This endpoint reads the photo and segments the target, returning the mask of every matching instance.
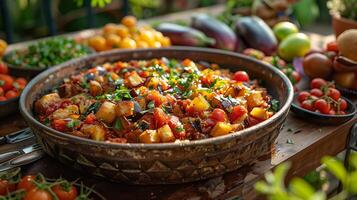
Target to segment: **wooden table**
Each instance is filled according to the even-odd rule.
[[[295,176],[302,176],[319,166],[321,157],[325,155],[335,155],[344,150],[346,145],[347,138],[351,127],[357,121],[356,117],[350,121],[340,126],[323,126],[312,124],[307,121],[296,118],[292,113],[290,113],[280,134],[273,148],[272,159],[268,158],[262,159],[250,165],[220,177],[192,183],[173,185],[138,186],[114,183],[92,177],[82,172],[76,171],[67,166],[63,165],[54,159],[47,156],[40,160],[23,168],[24,174],[31,174],[40,172],[50,178],[55,178],[62,177],[72,180],[79,179],[89,186],[94,185],[96,190],[102,194],[108,199],[182,199],[235,199],[238,197],[245,199],[252,199],[257,197],[252,186],[262,177],[262,175],[284,161],[288,161],[292,163],[291,168],[288,174],[288,178]],[[0,135],[4,135],[13,131],[18,130],[26,126],[20,115],[17,114],[0,120]],[[177,14],[172,14],[167,17],[160,17],[160,19],[167,19],[171,20],[187,18],[194,13],[201,12],[206,12],[213,13],[222,10],[222,6],[218,6],[207,9],[198,9],[198,11],[189,11]],[[324,38],[315,34],[311,34],[315,47],[328,40],[334,37]],[[93,29],[79,32],[79,34],[86,35],[93,33]],[[20,44],[10,45],[10,49],[15,48]],[[4,148],[0,147],[0,151],[4,151]]]

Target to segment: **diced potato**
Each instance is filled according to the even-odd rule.
[[[175,138],[170,127],[168,126],[170,125],[165,125],[163,126],[157,130],[159,136],[161,141],[164,142],[174,142],[175,140]]]
[[[138,86],[139,85],[143,82],[142,78],[136,73],[138,72],[133,71],[130,75],[129,77],[128,75],[128,80],[127,78],[129,86],[134,87]]]
[[[94,96],[94,97],[102,94],[103,90],[99,82],[95,81],[90,81],[89,86],[89,90],[91,95]]]
[[[79,110],[78,106],[74,105],[70,105],[64,108],[58,109],[52,113],[52,118],[55,119],[59,119],[72,118],[72,115],[75,118],[74,116],[77,116],[79,114]]]
[[[121,116],[130,116],[134,114],[134,102],[132,101],[122,101],[118,103],[115,108],[116,116],[120,117]]]
[[[260,91],[253,91],[247,96],[246,100],[247,98],[247,104],[249,109],[252,109],[253,107],[257,107],[263,104],[264,102],[262,95],[262,92]]]
[[[213,128],[210,133],[211,136],[215,137],[225,135],[229,133],[233,130],[233,128],[230,123],[222,122],[218,122]]]
[[[160,138],[156,130],[147,130],[142,133],[141,133],[139,137],[140,141],[140,142],[145,143],[158,143],[160,142]]]
[[[81,129],[81,133],[82,131],[85,135],[89,135],[91,139],[98,141],[102,141],[105,140],[105,132],[106,132],[104,128],[98,125],[88,124],[84,124],[82,128]]]
[[[137,103],[138,101],[139,107],[140,105],[141,110],[145,110],[146,108],[146,102],[145,98],[141,97],[136,97],[133,99],[135,99]]]
[[[115,109],[116,105],[115,104],[108,101],[105,101],[100,107],[96,114],[96,118],[101,120],[109,124],[113,122],[114,121],[116,116]]]
[[[255,109],[254,107],[250,113],[250,115],[258,119],[265,120],[269,118],[269,113],[263,108],[259,107],[255,107]]]
[[[48,107],[49,106],[54,103],[61,101],[61,100],[60,96],[56,93],[51,93],[46,95],[45,95],[38,100],[35,104],[35,108],[36,112],[40,113],[44,113]]]
[[[197,96],[199,97],[195,97],[192,101],[191,105],[193,106],[194,110],[199,112],[207,110],[210,108],[210,104],[207,101],[203,96]]]

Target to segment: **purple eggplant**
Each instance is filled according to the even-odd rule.
[[[200,14],[192,17],[191,26],[192,27],[199,30],[203,32],[208,36],[215,39],[215,44],[211,47],[222,49],[234,51],[236,49],[237,43],[237,37],[233,30],[227,25],[224,23],[212,17],[205,14]]]
[[[254,17],[240,17],[236,22],[235,26],[235,30],[237,33],[244,41],[249,47],[263,51],[266,55],[270,55],[277,51],[278,44],[277,40],[273,32],[269,26],[261,19],[258,17],[252,16]]]
[[[207,37],[205,34],[198,30],[194,29],[193,28],[180,25],[171,23],[160,23],[155,29],[160,32],[165,36],[169,37],[173,45],[194,46],[207,46],[211,45],[215,43],[214,39]]]

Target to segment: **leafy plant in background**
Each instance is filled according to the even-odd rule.
[[[329,0],[329,1],[327,4],[328,8],[329,8],[332,15],[336,15],[345,18],[357,21],[357,0]]]
[[[91,6],[94,7],[104,7],[108,4],[110,4],[112,0],[91,0]],[[83,6],[84,2],[84,0],[75,0],[77,4],[78,7]]]
[[[343,187],[341,192],[330,198],[321,190],[317,190],[302,178],[293,178],[287,188],[284,183],[285,176],[289,169],[289,164],[285,163],[280,165],[275,168],[274,172],[270,172],[265,175],[265,181],[261,181],[256,183],[255,187],[258,192],[262,194],[266,195],[269,200],[327,200],[325,199],[334,200],[343,200],[347,198],[357,194],[357,154],[352,154],[350,158],[350,162],[351,166],[349,170],[345,168],[342,162],[334,158],[328,156],[323,158],[322,161],[326,168],[326,170],[336,177],[341,182]]]

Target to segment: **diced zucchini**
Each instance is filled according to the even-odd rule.
[[[98,141],[102,141],[105,140],[105,132],[106,132],[104,128],[98,125],[88,124],[84,124],[81,130],[84,134],[89,135],[91,139]]]
[[[222,122],[218,122],[213,128],[210,133],[211,136],[215,137],[225,135],[232,131],[233,129],[230,123]]]
[[[197,96],[199,97],[195,97],[192,101],[191,105],[192,105],[195,111],[199,112],[208,110],[210,108],[210,104],[207,101],[203,96]]]
[[[159,136],[161,141],[164,142],[174,142],[175,140],[175,138],[170,127],[168,126],[170,125],[165,125],[163,126],[157,130]]]
[[[269,113],[263,108],[259,107],[255,107],[255,109],[254,107],[250,113],[250,115],[258,119],[265,120],[269,118]]]
[[[134,114],[134,102],[132,101],[122,101],[118,103],[115,108],[116,116],[120,117],[121,116],[130,116]]]
[[[140,142],[145,143],[158,143],[160,142],[160,138],[156,130],[147,130],[143,132],[142,132],[139,137],[140,141]]]
[[[262,95],[262,92],[260,91],[251,91],[251,92],[247,97],[247,102],[248,108],[252,109],[253,107],[257,107],[263,104],[264,102]]]
[[[115,104],[108,101],[105,101],[100,107],[96,114],[96,118],[101,120],[109,124],[113,122],[116,116],[115,109],[116,105]]]
[[[127,78],[129,86],[134,87],[138,86],[139,85],[143,82],[142,78],[136,73],[138,72],[133,71],[130,75],[129,77],[128,75],[128,80]]]

